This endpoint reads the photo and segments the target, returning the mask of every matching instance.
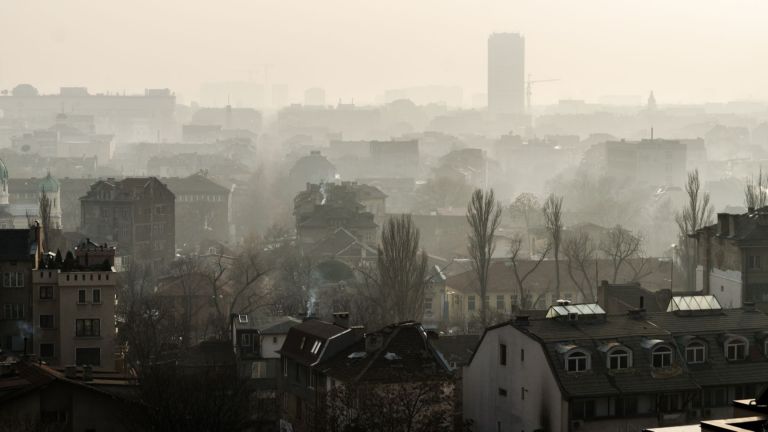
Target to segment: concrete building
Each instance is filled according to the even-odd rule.
[[[752,308],[723,310],[712,296],[672,297],[666,312],[649,313],[637,308],[623,315],[606,315],[598,304],[561,304],[550,307],[545,318],[535,319],[523,316],[487,329],[463,374],[465,418],[473,421],[477,430],[568,431],[640,430],[651,427],[686,424],[703,419],[733,415],[729,400],[755,397],[761,387],[768,385],[768,346],[765,339],[768,316]]]
[[[0,306],[3,310],[0,314],[0,347],[3,351],[20,354],[32,352],[33,341],[32,292],[32,271],[38,267],[41,257],[43,244],[42,231],[39,226],[23,229],[0,229]]]
[[[146,178],[128,178],[118,181],[113,179],[101,180],[93,184],[85,196],[81,197],[81,217],[80,232],[86,236],[100,242],[108,241],[117,243],[120,249],[124,267],[129,267],[134,264],[149,266],[157,270],[170,263],[175,258],[175,197],[167,186],[154,177]]]
[[[761,308],[768,306],[768,230],[768,207],[741,214],[718,213],[716,224],[702,228],[693,234],[696,246],[696,289],[708,294],[715,295],[724,307],[738,308],[747,302],[754,302]]]
[[[182,178],[173,177],[160,179],[175,196],[175,229],[176,243],[181,247],[194,245],[204,240],[209,240],[227,243],[230,239],[231,210],[230,189],[219,184],[207,176],[205,172],[199,172],[188,177]]]
[[[488,92],[488,108],[490,112],[498,114],[525,114],[525,40],[522,35],[515,33],[493,33],[488,40]]]
[[[66,259],[59,261],[53,256],[47,255],[39,267],[32,274],[34,331],[35,335],[34,354],[54,366],[87,365],[100,370],[115,370],[116,329],[115,314],[117,276],[114,269],[115,248],[83,241],[75,250],[73,255],[68,251]]]
[[[633,180],[637,186],[681,186],[685,184],[687,169],[687,145],[675,140],[649,139],[638,141],[610,141],[594,145],[585,152],[582,163],[599,176],[624,180]]]

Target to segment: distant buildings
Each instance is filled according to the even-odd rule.
[[[537,319],[519,316],[513,320],[487,329],[463,376],[465,417],[479,430],[527,430],[571,431],[638,430],[649,427],[686,424],[700,420],[733,415],[730,400],[752,398],[768,383],[768,345],[765,338],[768,316],[752,308],[722,310],[712,296],[673,297],[667,312],[650,313],[637,308],[624,315],[608,315],[596,304],[564,304],[551,306],[545,318]]]
[[[118,181],[112,179],[102,180],[93,184],[85,196],[81,197],[81,222],[80,229],[83,235],[100,242],[108,241],[117,243],[120,249],[124,267],[129,267],[134,264],[151,267],[156,270],[170,263],[175,258],[175,197],[167,186],[154,177],[130,178]]]
[[[343,178],[387,177],[392,178],[414,178],[418,174],[420,157],[419,141],[415,139],[409,140],[369,141],[350,141],[334,140],[330,142],[329,156],[336,166]]]
[[[105,165],[112,159],[115,149],[112,135],[106,134],[96,134],[88,131],[93,129],[87,125],[78,125],[86,129],[85,131],[76,127],[78,118],[73,118],[71,122],[66,114],[58,114],[56,118],[56,124],[46,129],[40,129],[12,138],[12,146],[17,152],[59,157],[95,157],[98,165]]]
[[[651,139],[644,139],[639,141],[609,141],[594,145],[584,154],[583,162],[590,170],[598,175],[619,180],[626,180],[634,182],[638,186],[684,186],[687,170],[687,145],[675,140]]]
[[[290,169],[288,174],[291,190],[293,192],[299,192],[309,183],[325,183],[334,181],[337,171],[335,166],[318,150],[312,150],[310,154],[302,157],[297,160]]]
[[[209,240],[227,243],[230,239],[230,217],[231,211],[230,190],[209,178],[203,173],[197,173],[188,177],[182,178],[165,178],[161,180],[175,196],[175,223],[176,243],[180,246],[191,246],[203,240]]]
[[[17,228],[21,229],[29,227],[31,222],[40,218],[40,199],[44,194],[50,202],[50,228],[57,229],[62,228],[62,216],[60,186],[58,181],[49,172],[44,178],[24,181],[22,180],[10,179],[8,169],[0,159],[0,228]]]
[[[40,266],[32,274],[32,290],[35,343],[32,352],[47,363],[55,366],[88,365],[96,369],[116,370],[115,357],[115,339],[116,335],[115,306],[117,278],[114,268],[115,248],[84,241],[64,258],[46,255]]]
[[[488,108],[490,112],[498,114],[525,114],[525,38],[518,33],[493,33],[488,40]]]

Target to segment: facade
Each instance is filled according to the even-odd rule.
[[[487,329],[464,372],[464,397],[465,417],[473,421],[478,430],[569,431],[638,430],[651,427],[686,424],[704,419],[731,416],[733,412],[729,400],[753,397],[768,385],[768,347],[764,336],[768,317],[753,308],[724,310],[712,296],[673,297],[667,312],[650,313],[637,308],[623,315],[608,315],[596,304],[561,304],[550,307],[545,318],[533,319],[523,316]]]
[[[687,145],[676,140],[650,139],[645,139],[638,141],[609,141],[594,145],[584,153],[583,163],[590,167],[597,175],[615,179],[631,179],[639,185],[652,186],[681,186],[685,184],[687,169]]]
[[[693,235],[696,245],[696,289],[715,296],[724,307],[738,308],[747,302],[755,302],[761,309],[768,305],[768,228],[768,208],[753,209],[743,214],[718,213],[716,224],[702,228]]]
[[[114,155],[115,147],[112,134],[96,134],[84,131],[68,123],[68,115],[60,114],[56,116],[56,124],[46,129],[40,129],[12,138],[12,146],[17,152],[62,157],[95,157],[98,164],[103,165],[109,162]]]
[[[490,112],[500,114],[525,114],[525,40],[522,35],[515,33],[493,33],[488,40],[488,108]]]
[[[87,365],[99,370],[115,370],[115,341],[116,333],[115,312],[117,275],[114,270],[115,248],[84,242],[75,248],[74,255],[68,253],[67,259],[60,262],[48,254],[39,268],[32,272],[34,331],[35,335],[34,354],[49,364],[57,366]]]
[[[167,186],[154,177],[146,178],[128,178],[118,181],[112,179],[102,180],[93,184],[85,196],[80,198],[81,208],[80,232],[93,240],[116,242],[121,251],[124,266],[129,267],[136,264],[159,269],[171,262],[175,256],[175,197]]]
[[[34,341],[33,328],[32,295],[32,271],[38,267],[41,258],[43,242],[42,231],[38,225],[27,229],[0,229],[0,306],[2,310],[0,316],[0,347],[3,351],[18,354],[31,353]]]
[[[194,245],[204,240],[209,240],[227,243],[230,239],[231,207],[230,190],[211,179],[202,172],[183,178],[165,178],[161,180],[176,197],[175,222],[175,235],[176,243],[181,247]]]
[[[48,198],[50,205],[51,228],[58,229],[62,228],[62,217],[60,187],[58,180],[49,173],[42,179],[31,179],[25,180],[11,179],[7,168],[2,160],[0,160],[0,228],[27,228],[32,220],[40,218],[40,201],[42,194]]]

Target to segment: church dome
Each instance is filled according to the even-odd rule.
[[[49,172],[46,177],[41,180],[40,184],[40,188],[42,192],[54,192],[54,193],[59,191],[59,183]]]

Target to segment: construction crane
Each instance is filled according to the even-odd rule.
[[[531,101],[532,97],[532,85],[535,84],[549,82],[559,81],[559,79],[554,79],[532,80],[529,73],[528,78],[526,85],[526,112],[530,115],[532,115],[531,107],[532,107]]]

